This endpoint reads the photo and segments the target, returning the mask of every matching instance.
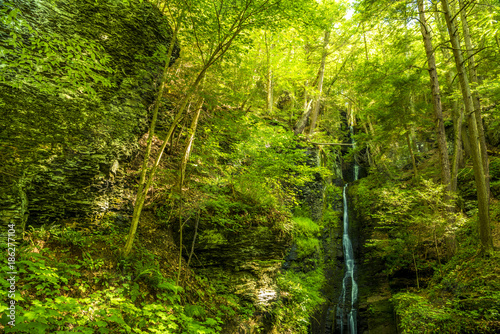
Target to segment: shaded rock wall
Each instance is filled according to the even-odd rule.
[[[390,300],[392,293],[387,275],[383,272],[385,268],[383,260],[375,255],[373,249],[365,246],[367,240],[371,239],[375,229],[373,224],[364,220],[356,214],[356,208],[355,197],[353,193],[354,188],[351,188],[349,192],[352,203],[350,210],[350,232],[353,237],[353,248],[356,255],[356,278],[359,290],[358,295],[358,333],[363,334],[368,333],[397,334],[397,327],[392,304]]]
[[[311,218],[315,221],[319,221],[323,214],[324,198],[325,180],[323,180],[319,174],[316,174],[311,182],[307,182],[305,186],[300,188],[299,199],[308,205],[310,210],[310,214]],[[307,164],[312,167],[317,167],[321,166],[321,158],[320,153],[318,149],[308,149],[307,153],[306,153],[308,157]]]
[[[241,322],[226,324],[223,333],[279,333],[279,328],[274,328],[270,311],[275,303],[285,298],[280,291],[277,282],[278,276],[286,270],[298,270],[305,273],[317,269],[317,265],[325,260],[298,256],[290,234],[283,231],[282,226],[291,218],[280,214],[273,215],[267,208],[249,206],[245,215],[255,215],[255,221],[245,222],[245,227],[239,226],[238,216],[241,212],[229,211],[224,215],[209,210],[201,215],[197,229],[192,221],[186,225],[183,234],[183,243],[186,247],[184,258],[189,258],[189,251],[196,233],[194,253],[190,265],[197,273],[208,277],[221,293],[235,295],[242,301],[251,305],[257,311],[252,318]],[[305,209],[316,221],[322,218],[325,192],[325,181],[317,174],[314,180],[295,190]],[[335,261],[338,251],[335,247],[331,248],[335,243],[331,241],[340,236],[332,223],[323,233],[321,237],[327,250],[326,261]],[[308,157],[308,165],[319,166],[321,161],[317,150],[303,150]],[[174,232],[174,237],[179,243],[179,234]],[[262,222],[264,216],[266,223]]]
[[[227,288],[225,292],[237,295],[242,299],[254,304],[257,308],[263,310],[279,297],[279,291],[276,284],[275,279],[282,266],[282,261],[290,245],[290,237],[265,226],[251,226],[240,232],[235,232],[224,229],[215,229],[202,223],[198,229],[198,235],[195,245],[195,251],[196,257],[192,259],[191,265],[197,272],[223,283]],[[191,227],[186,229],[186,235],[185,244],[191,245],[195,231]]]
[[[74,217],[88,217],[116,206],[122,209],[130,204],[120,203],[118,183],[123,183],[124,163],[130,161],[138,148],[137,139],[148,127],[148,109],[154,99],[157,79],[164,67],[162,57],[171,41],[171,29],[160,11],[148,2],[132,1],[128,4],[120,0],[90,1],[31,1],[11,0],[6,4],[21,11],[20,17],[39,33],[38,38],[25,31],[20,31],[25,45],[32,46],[9,55],[7,60],[14,61],[25,53],[33,52],[34,60],[41,51],[31,44],[38,39],[49,41],[56,40],[59,45],[51,50],[51,55],[68,57],[68,61],[56,63],[50,72],[39,74],[43,80],[54,80],[54,87],[45,89],[15,81],[27,76],[22,67],[4,72],[6,80],[0,84],[1,117],[6,126],[0,126],[0,220],[13,223],[19,228],[25,223],[37,225]],[[63,86],[66,71],[72,71],[71,61],[91,64],[95,61],[104,64],[96,70],[89,69],[87,73],[79,73],[85,77]],[[75,41],[81,41],[82,46],[91,45],[93,50],[72,51]],[[89,87],[94,93],[79,89],[78,85]],[[178,56],[180,48],[176,47],[171,62]],[[3,30],[14,29],[4,25]],[[82,67],[76,67],[76,72],[82,71]]]
[[[315,334],[321,334],[334,333],[336,309],[341,291],[342,279],[344,275],[344,261],[342,245],[342,225],[339,218],[342,214],[342,196],[338,193],[327,192],[325,198],[326,212],[337,213],[337,219],[328,220],[324,229],[321,234],[321,238],[323,250],[323,262],[325,265],[324,273],[326,280],[325,284],[322,290],[323,295],[326,300],[322,306],[316,313],[311,320],[310,333]]]

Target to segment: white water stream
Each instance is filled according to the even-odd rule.
[[[347,197],[346,195],[348,184],[345,184],[343,191],[343,246],[345,265],[346,266],[345,273],[342,283],[342,290],[336,313],[341,334],[357,334],[357,314],[354,306],[357,301],[358,295],[358,287],[354,277],[355,269],[355,265],[353,249],[351,240],[349,236],[349,219]],[[359,166],[355,161],[354,166],[354,182],[359,178]],[[353,145],[355,149],[355,143],[353,139]],[[352,126],[351,128],[351,134],[353,133]]]

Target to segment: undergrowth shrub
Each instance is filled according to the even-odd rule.
[[[498,278],[500,274],[500,252],[494,251],[487,256],[478,256],[478,242],[477,223],[475,219],[468,219],[455,232],[456,241],[458,245],[456,253],[435,272],[427,287],[418,291],[397,293],[393,298],[395,309],[400,321],[400,327],[403,333],[448,333],[452,334],[489,333],[500,333],[500,282]]]
[[[273,317],[275,327],[280,329],[284,333],[288,332],[295,333],[307,333],[308,328],[311,318],[311,316],[324,301],[321,291],[322,286],[324,285],[325,279],[322,268],[318,268],[307,273],[301,272],[295,272],[292,270],[286,272],[278,278],[277,284],[281,290],[281,298],[273,307],[271,313]]]
[[[452,235],[458,228],[464,224],[464,217],[458,214],[454,214],[449,210],[450,204],[444,201],[444,187],[425,180],[415,184],[411,183],[387,183],[379,187],[373,187],[370,178],[363,178],[353,188],[358,215],[373,226],[372,236],[365,245],[373,248],[376,255],[384,259],[386,266],[385,272],[390,275],[400,270],[418,271],[423,270],[432,270],[445,261],[444,254],[450,253],[442,241],[445,236]],[[429,256],[428,251],[423,252],[424,249],[430,250],[433,256]]]
[[[0,306],[1,322],[5,333],[23,333],[32,334],[73,332],[78,333],[197,333],[220,333],[222,321],[219,317],[209,315],[202,305],[191,305],[180,299],[184,291],[170,279],[165,279],[159,271],[153,256],[145,255],[128,264],[130,270],[118,273],[106,267],[103,259],[90,252],[83,252],[82,258],[71,259],[62,252],[46,247],[41,249],[25,245],[18,248],[17,264],[22,290],[16,294],[16,312],[15,327],[8,325],[10,319],[6,317],[8,302],[4,294]],[[0,287],[5,291],[9,288],[7,280],[1,280]],[[155,294],[149,295],[153,287]],[[2,270],[8,271],[4,265]]]

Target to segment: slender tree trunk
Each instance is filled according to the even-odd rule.
[[[319,72],[319,77],[316,94],[317,94],[314,105],[314,109],[311,116],[311,125],[309,131],[309,135],[312,135],[316,126],[318,116],[320,108],[323,88],[324,77],[324,73],[327,55],[328,51],[328,47],[330,36],[330,29],[328,28],[325,32],[323,50],[322,58],[320,67]]]
[[[138,191],[137,198],[134,206],[134,210],[130,230],[127,239],[127,241],[122,252],[122,256],[127,256],[130,254],[137,229],[139,220],[141,215],[146,196],[151,185],[158,166],[160,162],[163,153],[167,144],[185,109],[185,108],[180,109],[177,114],[172,123],[168,133],[160,149],[155,161],[152,169],[149,174],[147,181],[141,192]]]
[[[371,143],[368,143],[367,148],[367,155],[369,166],[375,166],[374,159],[371,152],[373,151]],[[366,134],[369,135],[369,131],[366,122],[363,122],[363,127]]]
[[[468,124],[464,121],[462,124],[462,132],[461,130],[464,153],[464,158],[467,162],[471,157],[471,146],[470,141],[468,135],[469,131],[468,130]],[[461,108],[460,113],[465,121],[465,117],[464,110]]]
[[[151,185],[162,157],[163,153],[168,142],[185,111],[189,100],[204,77],[206,72],[211,65],[210,62],[205,65],[196,78],[179,104],[177,109],[177,113],[171,125],[157,156],[151,171],[150,172],[145,187],[143,187],[142,193],[138,194],[134,208],[134,212],[128,237],[122,253],[123,256],[127,256],[130,254],[135,236],[139,220],[147,193]]]
[[[386,172],[389,177],[394,180],[395,178],[393,174],[389,168],[386,163],[384,163],[382,158],[378,163],[374,158],[374,164],[377,165],[381,166]],[[375,139],[376,133],[375,135],[375,130],[372,122],[369,116],[367,116],[368,126],[370,130],[373,139]],[[382,153],[382,151],[379,145],[375,143],[373,145],[373,152],[374,150],[377,157],[381,157]]]
[[[416,263],[415,254],[415,252],[412,248],[412,254],[413,262],[415,270],[416,276],[417,289],[421,288],[419,286],[419,282],[418,267]]]
[[[304,130],[307,124],[307,122],[312,111],[311,104],[314,101],[311,99],[305,106],[304,112],[303,112],[302,116],[296,124],[294,128],[294,134],[296,135],[301,134]]]
[[[304,102],[303,106],[303,110],[305,113],[308,109],[309,97],[307,89],[309,85],[309,83],[307,80],[304,85],[304,97],[303,102]]]
[[[451,192],[457,192],[457,182],[458,170],[464,167],[464,154],[465,150],[463,148],[464,143],[468,143],[467,137],[465,129],[463,110],[459,106],[458,99],[453,96],[453,92],[456,90],[460,91],[458,83],[454,85],[454,73],[452,70],[448,70],[446,74],[447,87],[450,101],[453,120],[454,132],[453,155],[451,165]],[[437,23],[438,30],[441,40],[441,51],[446,62],[450,59],[449,51],[444,42],[448,40],[445,24],[442,21],[442,17],[438,8],[438,3],[434,3],[434,10],[435,20]],[[466,152],[470,152],[469,145]]]
[[[180,170],[180,176],[179,183],[181,187],[184,182],[187,163],[189,159],[193,144],[195,137],[195,135],[199,118],[202,108],[205,99],[200,99],[200,100],[196,108],[196,113],[192,121],[191,126],[189,130],[189,136],[184,152],[181,162],[179,170]]]
[[[375,137],[375,130],[371,120],[369,116],[367,116],[368,129],[369,129],[371,135],[373,140],[371,141],[374,141]],[[376,156],[380,155],[381,151],[380,147],[375,143],[373,143],[373,145],[372,152],[373,150]],[[375,162],[375,156],[374,158],[374,164]]]
[[[412,144],[410,137],[410,133],[407,127],[408,126],[405,126],[405,130],[408,148],[412,161],[413,168],[414,172],[414,177],[417,178],[418,178],[418,171],[417,169],[415,156],[413,151]]]
[[[209,68],[221,58],[230,47],[234,40],[245,27],[245,22],[250,18],[242,12],[233,26],[230,33],[220,41],[216,47],[212,49],[209,57],[202,57],[203,61],[203,65],[200,71],[177,106],[177,113],[173,121],[166,137],[160,149],[152,169],[148,177],[147,183],[138,194],[134,208],[133,216],[127,241],[122,251],[122,256],[127,256],[130,254],[135,236],[139,220],[146,196],[154,178],[157,169],[166,146],[179,120],[185,111],[188,104]],[[180,21],[183,16],[184,11],[182,11],[178,19],[179,21],[176,31],[180,25]]]
[[[199,208],[195,224],[194,236],[193,237],[191,248],[187,263],[187,266],[189,266],[192,258],[192,256],[194,253],[195,244],[197,236],[199,222],[201,210]]]
[[[268,38],[267,33],[265,33],[266,52],[267,68],[267,108],[270,116],[271,114],[272,116],[274,99],[273,88],[273,76],[271,60],[271,55],[272,47],[271,43]]]
[[[366,36],[366,32],[364,24],[362,22],[362,27],[363,35],[364,45],[366,61],[369,61],[369,54],[368,49]]]
[[[268,86],[267,101],[268,111],[271,116],[273,112],[274,95],[273,97],[273,75],[272,70],[270,67],[268,70]]]
[[[456,193],[457,189],[457,184],[458,170],[461,166],[461,159],[463,164],[462,139],[462,133],[463,113],[459,110],[456,101],[452,107],[454,128],[454,145],[452,162],[451,183],[451,191]]]
[[[490,186],[489,165],[487,149],[481,113],[480,97],[475,88],[476,88],[479,83],[477,73],[474,55],[474,51],[471,40],[466,11],[463,0],[459,0],[460,11],[465,45],[466,45],[469,67],[469,77],[474,89],[472,92],[472,97],[477,126],[479,137],[479,141],[481,149],[481,155],[485,177],[485,181],[489,196]]]
[[[489,204],[488,191],[486,187],[484,170],[481,155],[481,149],[479,143],[479,136],[468,78],[466,73],[457,30],[456,26],[453,20],[453,16],[449,7],[448,0],[441,0],[442,7],[445,17],[451,42],[457,70],[460,82],[461,89],[465,107],[465,112],[469,127],[469,136],[471,147],[471,153],[473,161],[475,180],[477,190],[478,202],[479,230],[481,245],[481,253],[487,253],[491,251],[492,247],[492,243],[489,214]]]
[[[201,97],[196,109],[196,113],[193,118],[189,131],[189,135],[180,164],[179,169],[179,179],[178,181],[179,193],[182,199],[182,189],[185,177],[185,172],[187,164],[189,160],[195,137],[196,130],[199,118],[204,100]],[[182,214],[179,220],[179,249],[178,268],[178,272],[177,276],[176,285],[179,285],[180,281],[181,273],[183,241],[183,229]]]
[[[167,78],[170,61],[177,39],[177,35],[184,15],[184,11],[181,11],[180,15],[178,16],[175,29],[172,35],[172,39],[168,51],[158,93],[156,97],[153,112],[153,116],[149,130],[148,135],[146,151],[141,169],[141,173],[140,178],[132,220],[131,227],[129,232],[128,239],[123,251],[123,255],[126,256],[130,253],[137,226],[148,189],[146,185],[146,178],[152,146],[152,141],[155,133],[155,129],[159,107],[163,93],[165,84]],[[175,128],[176,122],[171,126]],[[168,142],[168,137],[164,142]]]
[[[177,148],[183,134],[184,128],[186,124],[186,116],[179,121],[179,125],[181,125],[177,128],[179,129],[177,137],[175,141],[175,144],[173,144],[172,149]],[[189,104],[187,108],[186,114],[189,114],[189,112],[191,104]],[[175,131],[174,133],[171,137],[173,142],[173,138],[175,137]]]
[[[433,50],[431,32],[425,17],[425,10],[423,0],[417,0],[418,8],[419,10],[420,26],[426,52],[429,69],[430,80],[433,98],[434,115],[436,124],[435,123],[439,151],[440,155],[442,184],[443,183],[449,191],[451,189],[450,178],[450,168],[443,116],[442,111],[441,98],[437,72],[436,63]]]

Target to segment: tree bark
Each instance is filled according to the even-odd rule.
[[[464,121],[462,124],[462,131],[461,129],[462,138],[464,153],[464,158],[467,162],[471,157],[471,146],[470,141],[468,135],[468,126],[466,122]],[[461,109],[460,112],[462,116],[465,121],[465,116],[463,109]]]
[[[442,7],[446,22],[450,38],[459,79],[465,107],[465,113],[469,127],[469,136],[471,147],[471,153],[478,199],[479,232],[480,238],[480,249],[481,253],[489,253],[493,247],[492,243],[489,213],[489,206],[488,191],[486,187],[485,178],[481,156],[481,149],[479,143],[479,136],[472,98],[468,78],[466,73],[457,30],[452,14],[449,7],[448,0],[441,0]]]
[[[271,114],[272,116],[274,100],[273,87],[273,75],[271,63],[271,55],[272,45],[270,45],[270,41],[268,39],[267,33],[265,33],[266,52],[267,68],[267,108],[270,116]]]
[[[374,163],[376,166],[376,162],[375,158],[381,154],[381,150],[378,144],[375,143],[375,136],[376,136],[374,127],[369,116],[367,116],[367,120],[368,128],[372,137],[373,146],[372,149],[375,155],[373,158]]]
[[[309,131],[309,135],[312,135],[316,126],[318,116],[320,108],[323,88],[324,77],[324,73],[328,48],[329,41],[330,37],[330,27],[325,32],[323,50],[322,58],[320,67],[319,72],[317,90],[316,94],[317,94],[314,105],[314,109],[311,116],[311,125]]]
[[[457,184],[458,170],[463,162],[462,141],[462,135],[463,113],[459,109],[457,103],[455,102],[452,107],[453,116],[454,132],[454,145],[452,162],[451,181],[451,191],[456,193],[457,189]]]
[[[406,125],[405,127],[405,131],[408,148],[412,160],[412,164],[414,172],[414,177],[417,178],[418,178],[418,170],[416,165],[416,161],[412,146],[412,143],[410,137],[410,132],[407,127]]]
[[[481,113],[480,97],[475,88],[472,92],[472,97],[478,132],[483,166],[485,177],[485,181],[489,196],[490,187],[489,164],[486,142]],[[474,56],[474,52],[471,40],[466,11],[463,0],[459,0],[460,14],[465,45],[466,46],[469,66],[469,74],[470,80],[474,88],[479,84]]]
[[[190,129],[189,130],[189,134],[179,168],[179,179],[178,181],[179,193],[182,199],[182,187],[184,182],[187,163],[189,159],[195,137],[197,127],[199,118],[203,105],[204,99],[200,98],[200,100],[196,108],[196,113],[193,118]],[[177,276],[176,285],[179,285],[180,281],[182,265],[183,234],[183,229],[182,216],[181,214],[179,221],[179,249],[178,268],[178,272]]]
[[[464,150],[463,145],[468,144],[466,126],[464,122],[464,118],[463,109],[459,108],[459,100],[452,96],[455,90],[460,90],[459,85],[454,83],[455,74],[452,70],[446,71],[446,77],[448,93],[450,97],[450,101],[453,121],[454,132],[453,155],[451,165],[451,192],[457,192],[457,184],[458,170],[464,167],[464,154],[468,154],[466,158],[470,157],[470,150],[468,146]],[[438,8],[438,3],[434,3],[434,9],[435,20],[437,24],[439,34],[441,38],[441,51],[446,62],[450,59],[449,51],[444,41],[448,40],[445,24],[443,24],[439,9]]]
[[[307,124],[307,122],[311,113],[312,109],[311,108],[311,104],[313,100],[310,100],[309,103],[305,103],[305,108],[303,113],[301,117],[294,127],[294,134],[296,135],[301,134],[304,130]]]
[[[201,98],[196,108],[196,113],[193,118],[189,132],[189,136],[180,165],[180,173],[179,184],[182,189],[183,182],[184,184],[186,166],[189,159],[193,144],[200,114],[201,112],[204,101],[205,100]]]
[[[374,145],[370,142],[367,143],[366,152],[367,156],[369,165],[370,167],[374,167],[375,166],[374,159],[372,155],[372,145]],[[366,122],[363,122],[363,127],[366,134],[369,135],[369,131]]]
[[[433,99],[434,116],[436,124],[435,125],[440,156],[442,182],[446,187],[448,191],[451,190],[450,175],[450,166],[443,118],[440,91],[437,72],[436,63],[433,50],[431,32],[425,17],[425,10],[423,0],[417,0],[417,4],[419,10],[420,26],[426,52],[429,69],[430,80]]]

